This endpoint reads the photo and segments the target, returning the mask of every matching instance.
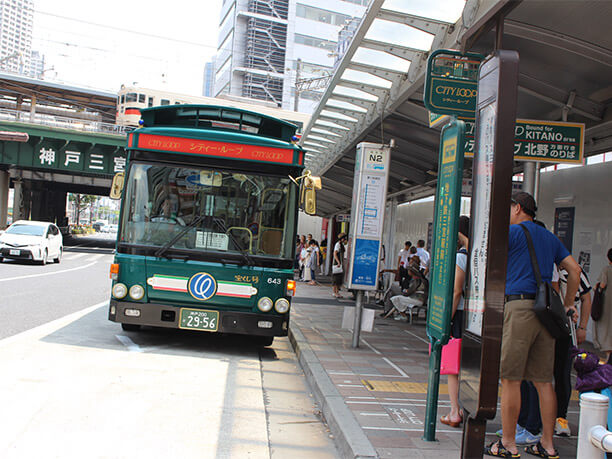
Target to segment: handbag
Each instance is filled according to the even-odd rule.
[[[441,357],[440,374],[443,375],[458,375],[460,370],[461,348],[462,338],[450,338],[447,344],[442,347]],[[431,355],[431,343],[428,348]]]
[[[591,317],[594,321],[598,321],[601,319],[603,312],[603,295],[604,289],[601,288],[600,283],[597,283],[596,287],[595,287],[591,310]]]
[[[570,336],[570,328],[567,313],[559,294],[554,290],[549,282],[543,282],[536,255],[532,238],[527,228],[521,224],[521,227],[525,234],[533,268],[537,284],[537,289],[533,309],[537,317],[553,338],[558,339]]]
[[[332,273],[335,274],[339,274],[343,273],[343,269],[342,265],[335,265],[335,263],[332,267]]]

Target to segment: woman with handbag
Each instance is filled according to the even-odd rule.
[[[451,337],[455,339],[460,339],[462,335],[464,302],[463,293],[465,282],[465,275],[467,263],[467,252],[469,245],[469,233],[470,221],[468,216],[462,216],[459,218],[458,231],[458,249],[456,257],[456,264],[452,310],[451,329]],[[458,374],[448,374],[448,391],[451,405],[451,409],[450,413],[441,417],[440,422],[451,427],[458,428],[464,419],[459,404],[458,396],[459,390],[459,381]]]
[[[340,294],[340,290],[344,280],[344,254],[345,250],[344,245],[348,236],[344,233],[340,233],[338,236],[338,240],[334,247],[333,255],[332,274],[332,280],[333,296],[337,298],[343,298]]]
[[[612,282],[612,247],[607,254],[608,265],[604,267],[598,279],[598,287],[601,291],[600,295],[604,296],[600,299],[601,305],[601,316],[599,320],[594,323],[594,344],[598,349],[607,353],[608,363],[612,363],[612,294],[607,294],[606,289],[607,285]]]

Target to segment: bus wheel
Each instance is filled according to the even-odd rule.
[[[141,325],[135,324],[130,324],[122,323],[121,326],[124,331],[139,331],[141,327]]]
[[[258,337],[254,337],[255,343],[258,346],[264,347],[271,346],[273,343],[274,337],[272,336],[256,336]]]

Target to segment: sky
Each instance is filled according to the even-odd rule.
[[[170,3],[138,0],[130,1],[106,0],[102,2],[92,2],[80,0],[35,0],[35,6],[32,48],[45,54],[45,79],[116,92],[125,84],[194,95],[202,95],[204,63],[209,62],[216,52],[218,27],[222,0],[175,0]]]

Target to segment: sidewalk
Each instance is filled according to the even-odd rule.
[[[310,286],[299,282],[296,296],[293,300],[290,339],[322,412],[330,427],[342,458],[458,458],[460,452],[462,429],[453,429],[438,422],[435,442],[422,441],[427,389],[428,363],[428,344],[423,318],[412,324],[376,317],[373,333],[361,332],[360,348],[351,348],[352,330],[340,329],[344,306],[354,306],[354,301],[347,299],[334,299],[331,294],[331,285]],[[578,410],[577,396],[573,396],[568,415],[573,436],[569,438],[555,438],[555,444],[562,458],[576,457]],[[441,376],[438,418],[449,411],[446,377]],[[502,427],[498,410],[498,417],[487,425],[487,444],[496,439],[494,432]],[[520,447],[523,457],[533,457],[528,455]]]

